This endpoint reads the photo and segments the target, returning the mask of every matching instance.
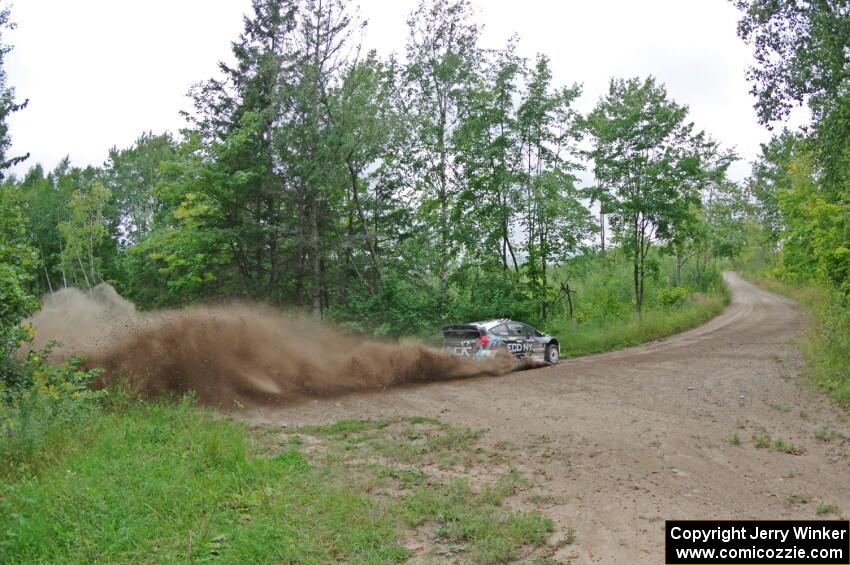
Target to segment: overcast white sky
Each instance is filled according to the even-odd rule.
[[[50,169],[67,153],[75,165],[102,164],[111,145],[128,146],[144,131],[178,130],[183,124],[177,111],[190,108],[186,93],[191,84],[215,75],[217,61],[229,56],[230,43],[242,29],[241,15],[250,9],[250,0],[13,0],[12,16],[19,26],[6,39],[16,47],[8,59],[8,77],[20,98],[30,98],[30,106],[10,119],[14,154],[30,151],[31,159],[15,171],[20,174],[38,161]],[[607,89],[609,78],[654,75],[666,84],[673,99],[690,106],[692,120],[728,147],[735,147],[745,161],[734,165],[730,175],[738,181],[747,175],[749,162],[770,134],[757,123],[744,73],[751,59],[751,50],[736,37],[737,10],[726,0],[474,0],[485,28],[483,46],[500,47],[513,32],[520,36],[519,53],[530,58],[540,51],[551,57],[555,80],[561,83],[583,82],[584,90],[578,109],[587,112]],[[369,22],[366,43],[384,53],[403,51],[407,33],[405,21],[417,0],[360,0],[361,13]]]

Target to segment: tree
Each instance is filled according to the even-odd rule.
[[[110,190],[98,181],[94,181],[88,186],[73,193],[69,205],[70,217],[58,225],[64,243],[62,258],[65,270],[77,281],[76,286],[83,280],[87,289],[103,281],[101,259],[97,251],[108,235],[107,217],[103,214],[111,196]]]
[[[850,110],[850,5],[849,0],[823,1],[769,0],[735,0],[735,5],[744,13],[738,25],[738,36],[754,47],[755,64],[747,73],[752,85],[752,93],[757,96],[756,108],[761,121],[766,124],[786,118],[793,105],[807,103],[811,110],[821,163],[829,172],[838,174],[846,167]],[[835,161],[843,163],[839,168]]]
[[[29,287],[34,277],[38,259],[38,255],[31,245],[25,216],[23,212],[21,195],[14,180],[7,180],[0,185],[0,392],[8,385],[14,385],[17,373],[14,361],[15,352],[21,344],[32,336],[20,321],[38,306],[38,301],[31,295]],[[24,108],[28,102],[16,103],[14,88],[8,86],[4,62],[11,48],[0,40],[0,182],[4,179],[6,169],[26,159],[28,155],[10,158],[7,153],[11,143],[6,121],[11,114]],[[10,11],[7,5],[0,8],[0,30],[13,28],[14,24],[10,22]]]
[[[600,201],[610,215],[612,226],[633,263],[633,286],[636,310],[641,313],[649,251],[654,242],[671,238],[676,229],[692,219],[694,206],[699,204],[699,191],[717,170],[711,165],[719,150],[702,132],[694,133],[694,125],[686,122],[688,108],[668,99],[666,89],[651,77],[646,79],[612,80],[607,95],[602,98],[587,119],[587,127],[593,138],[593,147],[590,154],[594,161],[594,173],[600,184],[591,191],[593,198]]]
[[[15,102],[15,89],[7,84],[7,77],[5,69],[5,57],[13,48],[3,43],[0,34],[0,182],[4,177],[7,169],[29,158],[29,153],[19,156],[9,156],[8,151],[11,145],[11,138],[9,134],[7,120],[10,115],[21,110],[27,106],[29,100],[25,99],[22,103]],[[0,32],[5,29],[14,29],[15,25],[10,19],[10,8],[3,5],[0,9]]]
[[[783,220],[779,205],[778,195],[780,191],[790,189],[790,184],[787,167],[792,158],[796,148],[800,143],[800,138],[786,129],[772,138],[768,143],[761,145],[761,153],[752,165],[752,171],[747,183],[748,190],[759,205],[756,210],[756,214],[765,234],[770,250],[774,252],[778,251],[778,247],[783,229]]]
[[[836,288],[850,298],[850,245],[847,230],[846,208],[831,201],[819,187],[814,155],[804,150],[797,153],[787,164],[788,187],[778,191],[777,197],[784,224],[782,239],[781,267],[785,277],[800,280],[818,280]]]
[[[706,223],[709,229],[708,248],[713,257],[734,259],[740,255],[746,245],[747,235],[747,221],[752,212],[745,187],[738,183],[726,180],[710,188],[709,193],[703,204]]]
[[[38,302],[31,294],[28,287],[34,276],[38,258],[37,254],[30,244],[26,222],[20,203],[20,194],[8,180],[0,186],[0,393],[5,385],[13,384],[15,376],[14,353],[23,342],[32,337],[21,324],[22,319],[38,307]]]
[[[540,54],[530,75],[518,111],[517,124],[521,146],[522,171],[519,178],[524,191],[520,201],[524,203],[522,224],[525,229],[526,273],[530,280],[535,300],[542,305],[541,317],[546,318],[549,290],[548,266],[554,262],[563,260],[578,250],[584,239],[595,229],[588,211],[581,201],[574,174],[580,167],[576,162],[569,160],[577,155],[576,145],[580,137],[578,114],[571,106],[582,90],[577,84],[553,90],[549,58]]]
[[[67,211],[67,205],[70,195],[60,193],[51,173],[46,175],[41,165],[34,165],[17,185],[17,189],[20,193],[22,211],[26,217],[26,224],[30,233],[30,240],[39,252],[40,265],[34,284],[34,290],[37,295],[63,287],[61,260],[61,237],[57,229],[60,220]]]
[[[524,72],[524,62],[513,53],[513,45],[509,45],[507,49],[497,52],[484,70],[463,92],[461,102],[462,116],[452,138],[456,153],[458,182],[457,203],[451,214],[455,238],[465,250],[466,260],[478,266],[499,261],[505,270],[511,265],[515,271],[520,272],[512,234],[521,196],[519,189],[520,140],[517,131],[514,99],[518,94],[519,82]]]
[[[466,0],[421,0],[417,8],[407,20],[410,31],[407,46],[407,66],[405,79],[407,107],[413,128],[407,159],[411,167],[420,201],[419,209],[429,226],[433,226],[436,253],[434,269],[440,284],[440,293],[445,304],[450,263],[456,254],[451,216],[458,188],[454,172],[455,151],[451,138],[461,116],[462,93],[473,81],[479,69],[481,52],[478,46],[479,26],[473,22],[471,4]]]
[[[351,52],[359,53],[360,47],[354,34],[359,28],[357,16],[344,0],[306,0],[299,15],[299,23],[295,43],[297,65],[291,79],[292,87],[284,91],[285,103],[290,109],[290,120],[279,129],[279,148],[287,161],[294,196],[304,220],[298,228],[300,289],[308,280],[309,302],[314,315],[322,317],[330,299],[326,283],[326,258],[329,254],[323,242],[326,236],[332,242],[335,238],[334,212],[345,199],[352,181],[356,184],[359,173],[355,165],[353,152],[340,151],[341,131],[334,125],[348,109],[334,107],[333,100],[349,64]]]
[[[812,248],[820,276],[850,295],[850,251],[847,244],[850,239],[850,91],[850,1],[737,0],[735,4],[744,12],[738,27],[739,36],[754,47],[755,64],[749,72],[760,120],[766,124],[785,119],[793,105],[806,103],[811,113],[811,124],[803,132],[807,142],[804,159],[791,161],[798,171],[811,169],[811,175],[798,176],[797,182],[808,176],[812,177],[812,190],[803,189],[810,181],[799,182],[791,192],[809,214],[800,215],[790,210],[791,216],[783,215],[788,229],[800,236],[803,224],[816,229],[820,244]],[[772,214],[774,207],[764,207],[765,213]]]
[[[110,189],[116,210],[118,231],[121,245],[133,245],[154,229],[154,224],[158,203],[154,196],[154,189],[161,178],[160,167],[162,163],[174,160],[176,156],[176,145],[169,132],[158,135],[147,133],[141,135],[131,147],[125,149],[111,148],[103,172],[103,181],[106,187]]]
[[[392,210],[395,191],[390,183],[382,183],[378,179],[390,165],[389,156],[397,139],[398,116],[393,105],[396,71],[392,63],[388,65],[380,62],[373,51],[362,61],[355,61],[343,74],[340,84],[329,99],[329,115],[332,120],[332,136],[337,149],[337,159],[344,164],[347,182],[340,212],[341,230],[345,235],[341,242],[341,252],[355,278],[365,286],[369,295],[374,296],[379,292],[382,278],[382,234],[389,226],[384,215]]]
[[[171,290],[193,288],[182,297],[182,301],[196,300],[199,287],[281,302],[287,289],[284,279],[286,260],[281,254],[288,234],[281,227],[287,209],[280,160],[275,153],[275,128],[285,111],[278,102],[280,89],[289,81],[286,75],[292,63],[292,33],[296,24],[296,2],[280,0],[252,0],[253,13],[244,18],[243,31],[232,46],[234,65],[219,63],[222,76],[196,85],[190,90],[195,112],[186,115],[192,127],[185,132],[186,140],[175,163],[164,167],[169,178],[163,180],[160,194],[170,201],[169,209],[164,215],[166,233],[159,234],[144,247],[153,259],[173,258],[164,268]],[[192,260],[188,266],[177,260],[183,251],[194,249],[193,258],[204,257],[214,258],[215,276]],[[194,230],[196,238],[191,233],[177,234],[177,230]],[[218,262],[226,257],[229,263],[224,269]]]

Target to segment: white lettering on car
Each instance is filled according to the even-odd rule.
[[[510,352],[519,353],[530,352],[532,349],[532,343],[507,343],[507,348]]]

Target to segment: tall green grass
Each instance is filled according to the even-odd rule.
[[[214,561],[228,563],[326,563],[330,562],[387,563],[405,560],[409,551],[398,545],[395,521],[390,512],[365,493],[331,483],[297,451],[288,449],[271,458],[263,454],[246,426],[224,420],[185,401],[178,404],[131,402],[120,409],[86,411],[39,435],[37,448],[15,456],[16,438],[0,438],[3,460],[0,470],[0,563],[180,563]]]
[[[560,332],[562,356],[572,357],[629,347],[684,331],[704,323],[722,312],[729,302],[728,292],[718,292],[711,294],[699,293],[689,296],[683,305],[672,307],[662,307],[649,310],[641,316],[631,314],[623,320],[577,325],[572,329],[568,327]]]
[[[3,565],[39,563],[362,563],[392,563],[406,560],[414,553],[398,543],[412,528],[423,528],[432,537],[432,549],[466,553],[476,563],[498,563],[548,552],[554,522],[538,510],[520,511],[505,501],[528,482],[516,471],[496,472],[487,464],[494,455],[477,444],[483,430],[460,429],[430,418],[396,418],[373,421],[341,421],[326,427],[257,431],[196,406],[191,400],[147,402],[113,389],[107,397],[88,402],[47,398],[13,409],[15,432],[0,435],[0,561]],[[481,464],[495,474],[495,480],[473,483],[466,479],[471,467]],[[312,435],[309,461],[302,451],[304,435]],[[441,474],[429,475],[438,466]]]
[[[546,330],[560,339],[562,356],[571,357],[632,346],[683,331],[707,321],[721,312],[729,302],[730,294],[715,264],[689,264],[682,272],[681,280],[676,280],[675,263],[672,257],[656,254],[652,255],[651,268],[647,277],[643,308],[640,314],[636,313],[632,285],[632,267],[630,261],[615,249],[605,255],[592,255],[576,258],[562,267],[558,273],[561,282],[568,283],[573,292],[573,317],[569,316],[567,308],[562,303],[560,313],[544,326]]]

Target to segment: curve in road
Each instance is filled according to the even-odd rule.
[[[274,425],[295,425],[394,415],[436,416],[456,425],[488,428],[490,441],[510,443],[519,452],[514,459],[562,503],[545,510],[562,528],[575,527],[577,543],[559,550],[558,558],[574,563],[660,563],[665,519],[757,519],[814,518],[816,503],[821,500],[850,513],[850,444],[844,439],[826,442],[816,440],[815,431],[826,428],[850,437],[848,417],[798,377],[802,363],[795,343],[804,324],[804,316],[791,301],[758,288],[733,273],[725,274],[734,298],[724,313],[700,327],[666,339],[630,349],[568,360],[553,367],[492,378],[481,378],[388,390],[246,414],[250,422]],[[764,433],[800,448],[796,454],[755,446],[751,435]],[[546,455],[531,447],[534,438],[547,437]],[[737,434],[741,441],[737,446],[729,439]]]

